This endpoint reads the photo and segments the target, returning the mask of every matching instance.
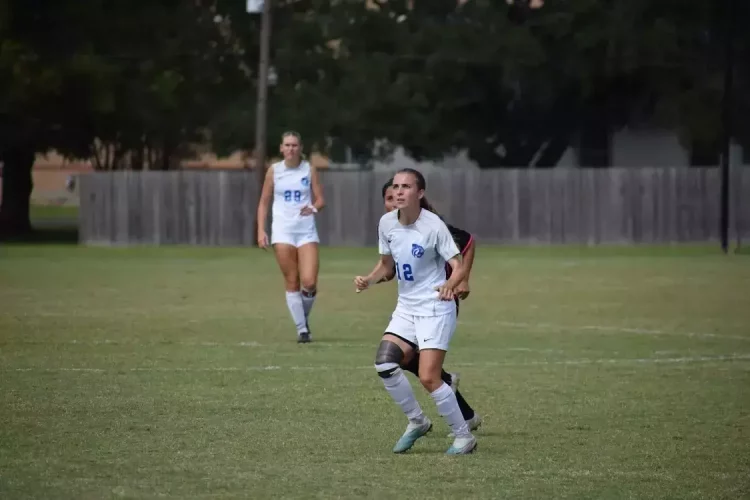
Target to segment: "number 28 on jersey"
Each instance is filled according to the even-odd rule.
[[[284,201],[288,202],[293,201],[298,203],[301,199],[302,194],[300,190],[285,190],[284,193]]]

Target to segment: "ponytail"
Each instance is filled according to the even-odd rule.
[[[420,206],[421,208],[429,211],[434,213],[439,216],[440,216],[439,212],[435,209],[433,205],[429,202],[426,196],[423,196],[420,200]]]

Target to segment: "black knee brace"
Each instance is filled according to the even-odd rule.
[[[375,367],[378,372],[378,375],[382,378],[388,378],[392,376],[400,369],[400,365],[404,357],[404,353],[398,345],[389,341],[383,340],[380,344],[375,359]]]
[[[403,368],[407,371],[413,374],[418,377],[419,375],[419,352],[415,352],[408,364],[406,364]]]

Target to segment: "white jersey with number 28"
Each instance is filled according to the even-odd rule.
[[[274,193],[272,209],[272,233],[307,233],[316,231],[315,220],[313,216],[306,216],[300,215],[300,210],[307,205],[311,205],[311,167],[307,161],[303,161],[297,168],[287,168],[283,160],[272,165],[274,184]]]
[[[391,255],[395,262],[398,285],[398,300],[396,311],[415,316],[436,316],[450,313],[456,307],[454,301],[443,301],[438,299],[438,292],[434,289],[446,281],[445,265],[448,260],[460,254],[452,236],[446,225],[439,216],[423,208],[418,218],[412,225],[402,225],[398,219],[398,209],[381,216],[378,227],[379,239],[379,251],[381,255]]]

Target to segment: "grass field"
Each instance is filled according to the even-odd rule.
[[[78,219],[79,207],[75,206],[42,205],[37,204],[32,204],[30,208],[30,216],[32,221],[37,220],[45,221],[46,220],[60,220],[69,221],[76,225]]]
[[[252,249],[148,248],[114,249],[48,245],[0,247],[0,498],[461,498],[749,498],[750,486],[750,257],[720,255],[710,249],[479,249],[470,298],[464,303],[446,368],[461,372],[461,391],[484,419],[473,456],[446,457],[448,429],[423,389],[409,376],[426,413],[436,422],[435,430],[404,457],[390,452],[406,421],[385,391],[372,366],[374,353],[396,299],[393,283],[356,295],[351,278],[372,268],[376,250],[323,249],[319,296],[311,323],[316,343],[297,346],[279,275],[271,254]]]

